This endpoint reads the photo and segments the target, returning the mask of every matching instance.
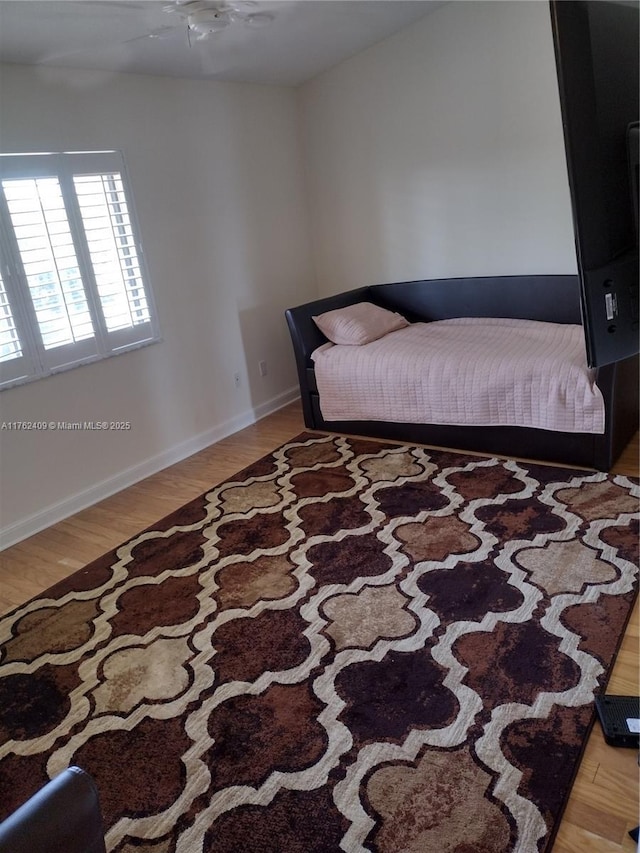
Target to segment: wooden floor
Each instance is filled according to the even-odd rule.
[[[0,553],[0,614],[24,602],[153,523],[299,433],[304,428],[299,404],[295,403],[197,454]],[[638,751],[606,746],[597,723],[593,729],[554,847],[554,853],[612,853],[637,850],[627,831],[638,823]],[[638,695],[639,627],[637,601],[607,691],[614,694]],[[615,467],[613,472],[637,476],[639,443],[637,434]]]

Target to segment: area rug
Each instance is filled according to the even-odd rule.
[[[121,853],[314,853],[374,851],[378,853],[525,853],[549,850],[593,717],[593,693],[604,686],[633,602],[638,565],[638,481],[619,476],[471,456],[367,440],[305,433],[0,621],[0,819],[68,765],[78,765],[95,777],[100,793],[109,850]]]

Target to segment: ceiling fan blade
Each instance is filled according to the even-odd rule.
[[[129,44],[144,40],[162,40],[168,38],[173,33],[176,28],[175,26],[164,26],[144,34],[133,37],[122,42],[119,43],[124,44]]]
[[[186,17],[191,14],[203,11],[212,7],[218,4],[207,3],[206,0],[175,0],[175,2],[170,3],[162,7],[162,11],[169,13],[177,13],[182,16]]]
[[[273,21],[275,16],[269,12],[258,12],[247,15],[243,19],[245,25],[254,28],[260,28],[268,25]]]
[[[254,0],[227,0],[222,4],[226,7],[242,14],[249,14],[252,12],[257,10],[260,4]]]
[[[105,7],[111,9],[117,8],[121,10],[125,9],[136,10],[140,10],[145,8],[145,4],[142,2],[131,2],[128,0],[90,0],[92,6]]]

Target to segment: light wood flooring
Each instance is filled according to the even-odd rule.
[[[185,460],[23,541],[0,554],[0,614],[28,600],[203,492],[293,437],[304,429],[299,402],[293,404]],[[607,746],[597,723],[592,731],[554,847],[554,853],[614,853],[637,850],[627,831],[638,824],[638,751]],[[638,695],[639,629],[639,613],[637,601],[607,691],[614,694]],[[613,472],[637,476],[639,443],[637,433]]]

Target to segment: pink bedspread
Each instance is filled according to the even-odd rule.
[[[603,433],[605,412],[602,395],[594,381],[595,372],[587,368],[583,332],[581,326],[496,318],[461,318],[411,325],[363,346],[323,345],[313,353],[321,410],[325,420],[378,420],[400,422],[482,426],[513,425],[567,432]]]

